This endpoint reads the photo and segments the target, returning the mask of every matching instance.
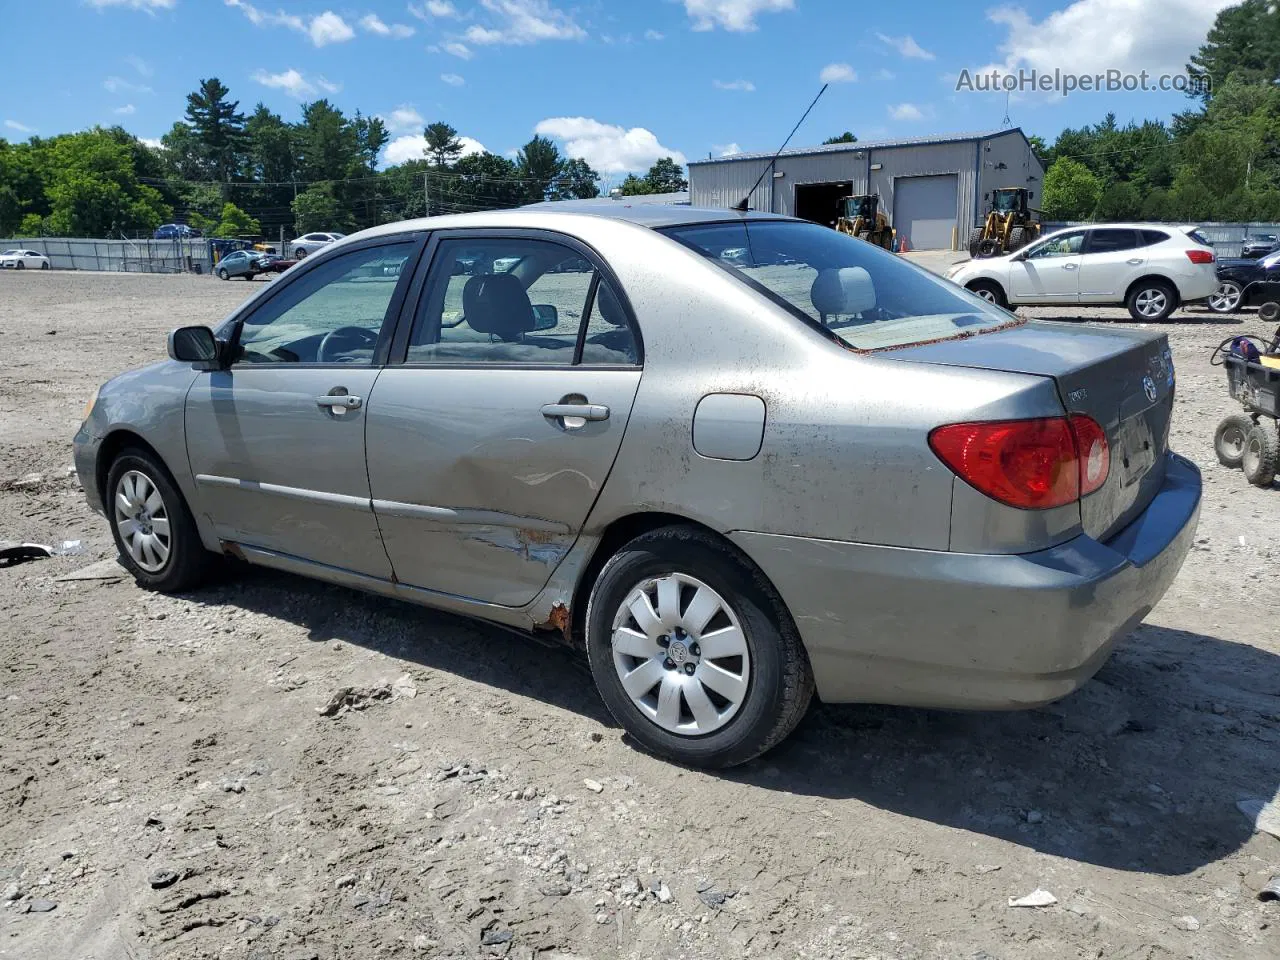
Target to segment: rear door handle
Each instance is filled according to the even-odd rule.
[[[1146,261],[1142,258],[1131,258],[1126,261],[1130,265],[1141,265]]]
[[[1063,270],[1073,270],[1078,269],[1078,264],[1072,263],[1063,264]]]
[[[589,421],[599,421],[608,420],[610,411],[607,406],[599,404],[554,403],[542,405],[541,410],[542,415],[548,419],[559,418],[577,418]]]
[[[315,397],[315,401],[318,406],[331,409],[335,413],[361,408],[362,398],[358,396],[341,394]]]

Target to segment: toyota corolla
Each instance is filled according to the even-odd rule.
[[[513,626],[554,632],[585,651],[602,698],[618,721],[644,748],[686,764],[723,767],[752,759],[787,736],[812,700],[1003,710],[1047,703],[1081,686],[1158,601],[1176,574],[1193,538],[1202,489],[1196,467],[1168,449],[1175,377],[1164,334],[1025,321],[883,250],[815,224],[758,213],[599,204],[452,216],[380,226],[322,248],[219,322],[174,330],[166,360],[103,385],[75,441],[75,463],[88,499],[108,520],[124,563],[143,587],[174,592],[197,587],[220,555]]]

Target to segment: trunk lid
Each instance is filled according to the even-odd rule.
[[[1112,467],[1105,485],[1080,501],[1083,530],[1094,539],[1106,540],[1125,526],[1145,508],[1163,483],[1174,394],[1174,368],[1165,333],[1031,322],[1024,325],[969,338],[949,340],[880,353],[883,358],[1039,375],[1053,378],[1066,412],[1088,414],[1104,428],[1110,449]]]

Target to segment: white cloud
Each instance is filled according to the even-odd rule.
[[[135,55],[131,55],[125,58],[125,59],[136,71],[141,77],[151,77],[154,72],[151,66],[141,58]]]
[[[141,142],[149,148],[158,150],[163,149],[163,144],[161,138],[139,138]]]
[[[1079,0],[1036,23],[1022,8],[1007,6],[988,11],[988,20],[1007,28],[1007,37],[999,48],[1004,61],[1000,68],[1011,71],[1023,66],[1043,71],[1058,68],[1078,74],[1091,74],[1116,69],[1133,74],[1145,69],[1154,74],[1182,72],[1190,56],[1200,47],[1218,12],[1238,0]]]
[[[110,76],[103,81],[103,86],[109,93],[152,93],[152,88],[146,85],[133,83],[117,76]]]
[[[654,29],[647,29],[644,34],[645,39],[653,41],[660,41],[666,38],[664,34]]]
[[[251,78],[258,83],[270,88],[282,90],[290,96],[300,100],[316,94],[316,87],[308,81],[295,69],[291,69],[275,74],[269,74],[264,70],[256,70]]]
[[[427,0],[422,4],[417,4],[410,2],[407,9],[410,14],[422,20],[427,21],[431,18],[458,18],[460,15],[453,3],[448,0]]]
[[[729,91],[754,92],[755,88],[754,84],[746,80],[724,81],[718,80],[713,80],[713,86],[717,89]]]
[[[893,119],[901,121],[916,121],[924,119],[924,115],[920,108],[911,103],[902,103],[895,105],[890,105],[888,108],[890,115]]]
[[[937,58],[933,53],[924,49],[909,35],[898,37],[889,36],[882,33],[877,33],[877,37],[882,43],[895,49],[905,58],[912,58],[932,61]]]
[[[572,158],[584,159],[601,174],[615,174],[644,170],[664,156],[669,156],[682,165],[686,162],[685,154],[662,145],[651,131],[639,127],[627,129],[584,117],[560,117],[544,119],[535,126],[535,133],[550,137],[563,143],[566,154]]]
[[[888,69],[883,68],[878,71],[877,76],[881,79],[888,80],[892,80],[896,78],[896,74]]]
[[[86,0],[89,6],[99,9],[110,7],[125,7],[137,10],[142,10],[153,14],[158,9],[171,9],[175,7],[177,0]]]
[[[482,6],[497,17],[498,27],[492,28],[474,24],[463,35],[470,42],[481,45],[505,44],[510,45],[529,45],[545,40],[583,39],[587,34],[568,14],[551,6],[547,0],[481,0]]]
[[[407,161],[424,159],[426,155],[426,138],[421,135],[406,135],[395,138],[387,145],[384,155],[387,165],[396,165]],[[471,137],[459,136],[459,140],[463,147],[460,157],[487,152],[483,144]]]
[[[785,11],[794,9],[794,0],[683,0],[686,10],[693,23],[693,29],[697,31],[713,30],[718,26],[730,31],[742,32],[756,30],[755,16],[760,13]]]
[[[136,110],[135,106],[130,103],[114,109],[113,113],[126,116],[134,114]]]
[[[721,157],[727,157],[742,153],[742,149],[738,143],[732,141],[732,143],[721,145],[713,145],[713,150]]]
[[[316,77],[315,84],[322,90],[330,94],[335,94],[341,91],[343,85],[329,81],[322,75]]]
[[[12,119],[6,119],[4,125],[8,128],[21,133],[32,133],[36,132],[35,128],[30,127]]]
[[[440,75],[441,81],[451,86],[460,86],[464,85],[465,81],[463,77],[455,73],[445,73]]]
[[[308,28],[308,32],[315,46],[319,48],[332,43],[338,43],[348,41],[355,36],[354,30],[338,15],[330,11],[325,11],[312,19]]]
[[[411,36],[417,31],[411,26],[398,23],[388,24],[383,21],[375,14],[370,13],[359,20],[359,26],[367,32],[383,36],[393,36],[397,38],[406,38]]]
[[[442,45],[442,49],[446,52],[454,56],[464,60],[470,60],[473,55],[471,49],[461,42],[452,41]]]
[[[853,82],[857,80],[857,74],[848,63],[832,63],[824,67],[820,73],[820,81],[825,84],[832,83]]]
[[[425,126],[425,121],[421,114],[412,105],[401,105],[382,118],[389,131],[397,133],[413,130],[422,130]]]

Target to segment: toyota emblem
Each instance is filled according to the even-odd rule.
[[[1157,387],[1153,379],[1150,376],[1144,377],[1143,386],[1146,395],[1149,401],[1156,402],[1158,395]]]

